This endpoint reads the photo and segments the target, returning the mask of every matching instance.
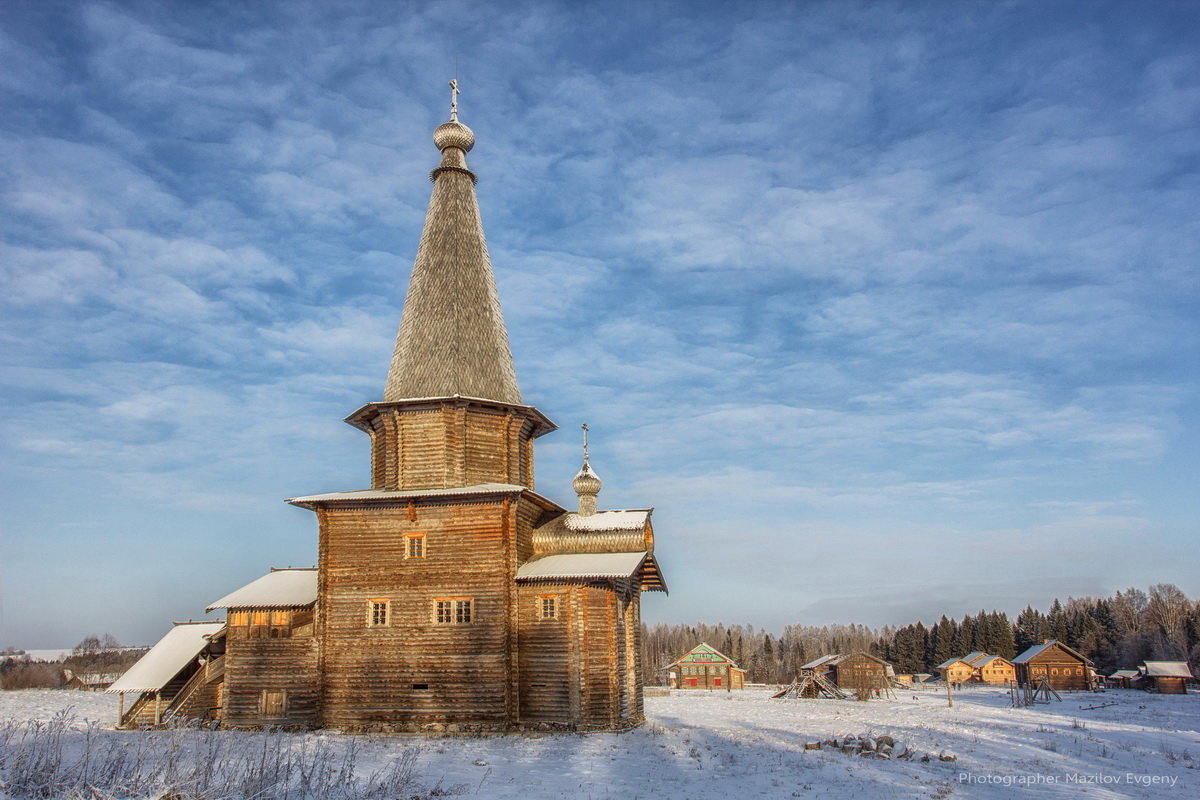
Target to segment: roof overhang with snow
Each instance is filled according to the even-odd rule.
[[[603,553],[550,555],[524,564],[518,569],[516,577],[518,581],[553,580],[603,579],[629,578],[635,575],[649,554],[643,552],[625,553]]]
[[[522,486],[511,484],[489,483],[469,486],[439,489],[393,490],[355,490],[306,496],[287,499],[285,502],[301,507],[315,510],[318,506],[330,504],[375,503],[398,502],[433,497],[442,497],[446,498],[520,494],[533,500],[546,510],[560,512],[565,511],[558,504]]]
[[[521,582],[541,582],[618,579],[641,576],[641,591],[668,591],[652,554],[645,552],[627,552],[623,553],[594,553],[549,555],[526,563],[517,570],[516,579]]]
[[[1144,664],[1144,674],[1149,677],[1173,677],[1194,678],[1186,662],[1164,661],[1146,661]]]
[[[178,623],[136,663],[109,687],[105,691],[109,693],[148,692],[161,690],[200,654],[209,642],[208,638],[226,626],[223,621]]]
[[[207,606],[207,611],[223,608],[228,609],[255,608],[291,608],[312,605],[317,599],[317,570],[313,568],[276,569]]]

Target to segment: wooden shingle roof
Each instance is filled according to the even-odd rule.
[[[466,126],[453,122],[439,126],[434,139],[442,151],[442,161],[431,175],[434,185],[412,273],[383,399],[389,403],[412,398],[467,396],[520,405],[521,398],[474,188],[475,176],[467,169],[466,152],[473,146],[474,136]]]

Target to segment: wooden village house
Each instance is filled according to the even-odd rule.
[[[1053,690],[1089,690],[1093,688],[1091,660],[1059,641],[1051,639],[1031,647],[1013,659],[1017,680],[1021,685],[1036,686],[1044,677]]]
[[[582,467],[572,483],[579,506],[568,510],[534,489],[534,441],[557,427],[521,397],[466,156],[476,139],[458,120],[455,104],[449,120],[433,133],[442,160],[431,173],[432,191],[382,399],[362,406],[345,420],[371,438],[370,488],[297,497],[288,502],[313,512],[320,532],[316,568],[274,570],[209,606],[227,611],[227,622],[178,625],[110,690],[138,698],[121,716],[124,726],[159,721],[165,714],[216,719],[228,727],[269,725],[389,731],[499,731],[551,727],[586,730],[627,728],[643,721],[640,673],[640,596],[643,591],[667,591],[655,559],[651,509],[599,510],[600,479],[589,464],[585,432]]]
[[[676,661],[664,668],[668,673],[668,683],[671,688],[694,689],[714,689],[739,690],[744,688],[746,671],[740,668],[729,658],[706,643],[701,643]]]
[[[991,655],[981,651],[976,651],[959,658],[951,658],[937,667],[941,680],[953,683],[983,683],[997,685],[1003,685],[1016,680],[1016,671],[1013,663],[999,656]]]
[[[987,655],[975,663],[976,673],[975,680],[989,685],[1003,685],[1013,683],[1016,679],[1016,668],[1012,662],[998,655]]]
[[[953,684],[964,683],[973,679],[976,673],[975,667],[964,660],[959,658],[952,658],[935,667],[942,680]]]
[[[1135,684],[1140,680],[1140,671],[1136,669],[1120,669],[1115,671],[1106,678],[1106,686],[1109,688],[1134,688]]]
[[[849,654],[837,654],[822,656],[799,667],[802,676],[809,674],[820,676],[840,689],[851,692],[885,690],[892,685],[894,673],[892,666],[882,659],[865,652]]]
[[[1147,661],[1137,670],[1140,678],[1139,687],[1155,692],[1170,694],[1187,694],[1187,684],[1195,679],[1186,661]]]

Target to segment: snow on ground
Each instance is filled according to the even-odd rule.
[[[407,749],[417,748],[421,783],[456,789],[456,795],[495,798],[588,798],[592,800],[774,798],[981,798],[999,800],[1016,797],[1185,798],[1200,796],[1200,695],[1170,696],[1127,690],[1063,695],[1063,702],[1012,710],[1004,690],[980,687],[956,694],[952,709],[936,690],[899,691],[895,700],[854,701],[773,699],[763,690],[732,692],[674,691],[670,696],[646,698],[647,725],[624,734],[494,736],[483,738],[351,737],[328,732],[295,735],[298,741],[359,742],[359,768],[372,771]],[[0,719],[46,720],[70,705],[78,717],[111,725],[116,715],[116,698],[100,693],[31,690],[0,692]],[[865,733],[886,734],[936,758],[928,762],[867,759],[831,750],[805,751],[805,742]],[[935,757],[942,752],[954,754],[958,760],[943,763]],[[113,731],[103,735],[131,737],[153,735]],[[1089,710],[1084,707],[1110,702],[1117,705]]]

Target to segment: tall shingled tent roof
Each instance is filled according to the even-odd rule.
[[[512,404],[522,403],[474,188],[476,177],[467,167],[466,154],[474,146],[474,134],[457,120],[456,105],[450,119],[435,130],[434,141],[442,154],[440,165],[432,171],[433,189],[408,289],[401,322],[383,398],[386,403],[418,398],[463,396]]]

